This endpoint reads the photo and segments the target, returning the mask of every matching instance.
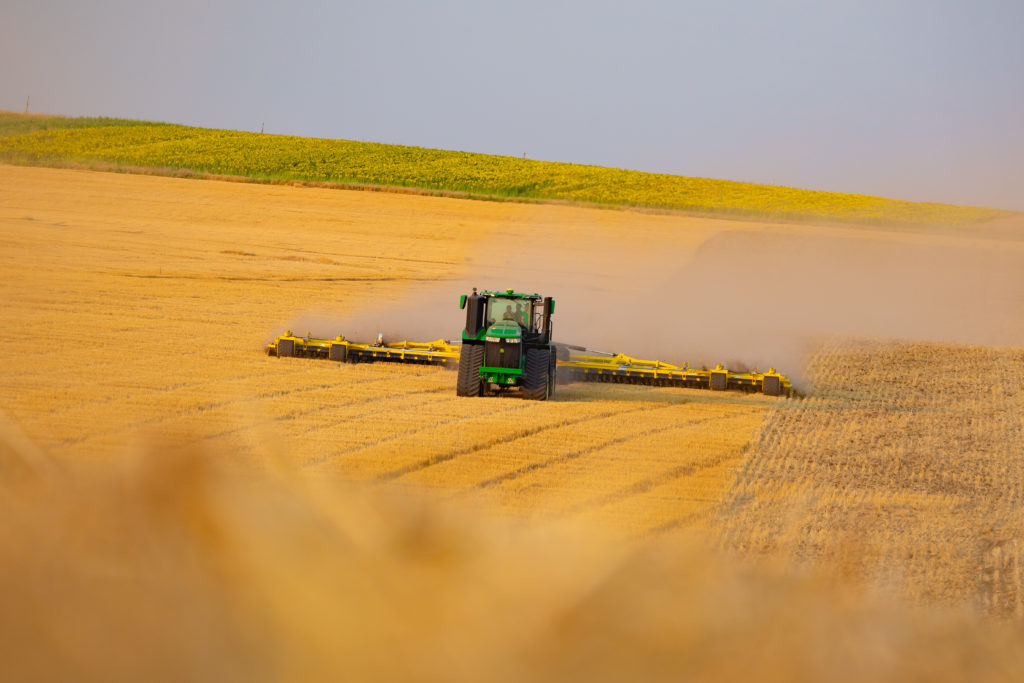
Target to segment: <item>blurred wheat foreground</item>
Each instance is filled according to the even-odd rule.
[[[812,398],[802,401],[647,387],[568,385],[552,402],[458,399],[452,373],[433,367],[337,364],[264,356],[264,343],[285,328],[367,318],[394,302],[460,287],[496,237],[589,245],[565,269],[570,280],[605,272],[608,292],[635,275],[601,269],[602,259],[630,254],[616,236],[658,241],[678,259],[701,253],[710,239],[741,230],[792,238],[824,228],[596,210],[0,166],[0,381],[5,397],[0,432],[0,655],[6,680],[212,679],[346,680],[681,680],[1013,680],[1024,671],[1019,643],[1024,597],[1021,567],[1024,350],[1017,347],[832,337],[814,346],[805,371]],[[900,231],[830,227],[846,239],[1001,251],[1008,271],[989,275],[1008,302],[1024,300],[1016,271],[1023,244],[1013,231]],[[520,263],[504,263],[497,272],[510,279],[530,276]]]

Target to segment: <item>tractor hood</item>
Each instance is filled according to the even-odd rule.
[[[521,337],[521,329],[520,325],[512,321],[499,321],[488,328],[486,332],[486,341],[494,341],[515,338],[517,339]]]

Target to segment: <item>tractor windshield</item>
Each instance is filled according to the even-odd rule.
[[[530,302],[527,300],[503,297],[492,297],[488,300],[487,309],[487,325],[489,326],[501,321],[513,321],[529,329],[530,307]]]

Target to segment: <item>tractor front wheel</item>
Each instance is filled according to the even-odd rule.
[[[525,366],[523,376],[523,384],[522,393],[524,398],[530,400],[546,400],[550,394],[551,361],[549,349],[535,348],[527,348],[526,353]]]

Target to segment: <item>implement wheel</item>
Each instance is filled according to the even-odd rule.
[[[279,340],[277,344],[277,357],[290,357],[294,355],[294,340]]]
[[[457,395],[465,397],[476,397],[482,395],[482,381],[480,375],[480,369],[483,365],[484,355],[484,345],[463,343],[460,353],[457,384]]]
[[[709,385],[710,390],[723,391],[727,389],[727,373],[723,372],[711,372]]]
[[[528,400],[546,400],[550,394],[550,375],[551,361],[549,349],[527,348],[524,372],[522,393],[524,398]]]

